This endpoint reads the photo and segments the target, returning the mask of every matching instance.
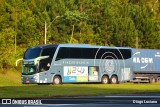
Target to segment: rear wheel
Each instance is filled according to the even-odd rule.
[[[111,80],[111,84],[118,84],[118,80],[117,76],[112,76],[110,82]]]
[[[157,77],[156,81],[159,82],[160,82],[160,77]]]
[[[104,84],[109,84],[109,77],[107,76],[103,76],[101,81],[103,85]]]
[[[38,83],[38,85],[51,85],[48,83]]]
[[[150,83],[155,83],[156,81],[155,77],[150,77],[149,80]]]
[[[53,80],[53,84],[61,84],[62,82],[61,78],[59,77],[61,76],[55,76]]]

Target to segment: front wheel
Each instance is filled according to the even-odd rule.
[[[61,76],[55,76],[53,80],[53,84],[61,84],[62,82],[61,78],[59,77]]]
[[[103,85],[104,84],[109,84],[109,77],[107,76],[103,76],[101,81]]]

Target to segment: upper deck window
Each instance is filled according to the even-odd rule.
[[[56,47],[51,47],[43,49],[41,56],[49,56],[49,58],[53,58],[54,54],[56,50]]]
[[[131,58],[131,49],[123,49],[107,48],[101,48],[103,49],[95,48],[80,48],[76,47],[78,48],[72,47],[61,47],[58,52],[58,54],[56,60],[67,59],[127,59]]]
[[[42,48],[38,47],[34,48],[31,48],[27,49],[26,53],[25,51],[24,59],[33,59],[39,57],[41,52]]]

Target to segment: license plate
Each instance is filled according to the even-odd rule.
[[[29,79],[28,81],[27,79],[26,83],[30,83]]]

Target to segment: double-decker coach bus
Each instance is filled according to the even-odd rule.
[[[83,44],[56,44],[52,45],[41,45],[32,47],[27,49],[24,55],[22,69],[22,83],[25,84],[52,84],[50,83],[57,84],[65,83],[90,82],[100,82],[104,84],[113,83],[111,84],[116,84],[120,82],[128,81],[133,79],[132,62],[132,52],[131,48],[119,47],[96,46],[93,45]]]

